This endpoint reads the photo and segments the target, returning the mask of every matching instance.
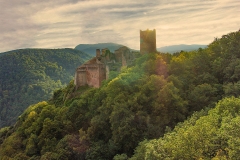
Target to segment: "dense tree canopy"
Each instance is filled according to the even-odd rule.
[[[207,111],[198,112],[194,114],[187,120],[183,123],[179,123],[174,130],[170,132],[165,134],[163,138],[146,141],[141,142],[135,151],[135,155],[130,160],[151,159],[238,159],[240,155],[240,151],[239,149],[240,143],[239,139],[240,117],[240,98],[230,97],[232,98],[226,98],[222,100],[212,109],[207,112]]]
[[[8,52],[0,54],[0,118],[0,127],[14,124],[18,116],[31,104],[33,104],[43,100],[46,100],[50,98],[54,90],[61,88],[67,84],[73,78],[75,69],[76,67],[91,57],[79,51],[71,49],[23,49]]]
[[[205,49],[189,52],[183,52],[172,54],[155,53],[143,55],[136,59],[131,66],[122,68],[121,73],[112,72],[109,79],[103,82],[101,87],[97,89],[84,86],[76,90],[72,81],[64,88],[55,91],[51,99],[30,106],[24,112],[13,127],[8,127],[0,129],[0,159],[4,159],[21,157],[21,159],[93,159],[104,160],[111,159],[118,160],[131,159],[135,160],[148,159],[237,159],[240,145],[238,132],[239,128],[239,115],[240,111],[238,64],[240,52],[240,32],[234,32],[215,40]]]

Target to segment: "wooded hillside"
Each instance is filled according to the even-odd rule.
[[[25,159],[69,159],[106,160],[110,159],[119,160],[132,159],[136,160],[147,159],[209,159],[213,158],[228,159],[236,159],[239,155],[240,142],[238,133],[240,121],[239,117],[240,111],[239,101],[240,89],[240,31],[221,36],[223,38],[216,39],[205,49],[189,52],[182,52],[174,54],[155,53],[143,55],[135,60],[133,64],[127,68],[122,68],[120,73],[110,72],[110,79],[104,82],[100,88],[81,87],[76,91],[72,80],[66,88],[63,88],[55,91],[52,98],[48,101],[39,102],[26,109],[13,127],[1,128],[0,133],[0,159],[16,158]]]
[[[48,100],[52,95],[54,90],[61,88],[67,85],[73,78],[76,67],[82,64],[82,63],[90,58],[90,56],[86,54],[76,50],[70,49],[23,49],[19,50],[11,51],[0,55],[0,118],[0,127],[8,125],[13,125],[16,121],[17,117],[31,104],[33,104],[43,100]]]

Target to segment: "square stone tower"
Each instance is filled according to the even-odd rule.
[[[153,30],[146,30],[144,31],[140,30],[140,52],[141,54],[152,53],[156,52],[156,31],[155,29]]]

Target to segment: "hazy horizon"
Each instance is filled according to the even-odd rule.
[[[239,15],[240,1],[236,0],[210,0],[198,1],[190,0],[186,1],[172,0],[167,1],[163,0],[158,0],[150,2],[143,0],[136,2],[131,1],[101,0],[62,0],[58,1],[48,0],[38,1],[34,0],[30,2],[26,0],[16,1],[18,0],[6,1],[0,0],[0,4],[1,8],[0,13],[1,20],[0,33],[0,52],[24,48],[73,48],[79,44],[83,44],[106,43],[110,42],[125,45],[133,49],[139,49],[139,30],[156,29],[157,39],[157,48],[173,45],[186,44],[208,44],[212,42],[215,37],[219,37],[230,32],[234,32],[240,29],[240,22]]]

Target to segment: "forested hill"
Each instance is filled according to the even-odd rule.
[[[184,51],[190,51],[197,50],[199,48],[205,48],[208,46],[206,45],[200,45],[196,44],[188,45],[180,44],[182,45],[177,45],[167,46],[159,48],[156,49],[160,52],[167,53],[174,53]]]
[[[15,123],[17,118],[29,105],[40,101],[49,99],[52,95],[53,91],[64,86],[70,82],[73,78],[76,67],[82,64],[82,63],[90,58],[90,56],[77,50],[69,49],[23,49],[19,50],[16,50],[3,53],[0,53],[0,121],[0,127],[11,125]]]
[[[97,55],[96,54],[96,49],[102,49],[106,48],[110,50],[110,51],[114,53],[114,51],[118,49],[124,45],[113,43],[98,43],[96,44],[80,44],[75,47],[75,49],[76,49],[89,54],[93,56]]]
[[[240,159],[239,151],[240,97],[240,31],[221,36],[223,38],[216,39],[205,49],[189,52],[182,52],[175,54],[167,54],[153,53],[143,55],[136,59],[131,66],[123,68],[120,73],[110,72],[109,80],[103,82],[101,87],[97,89],[85,86],[76,90],[72,81],[64,88],[55,91],[51,99],[32,105],[24,111],[14,126],[0,129],[0,159],[56,159],[93,160],[114,160],[171,159]]]

